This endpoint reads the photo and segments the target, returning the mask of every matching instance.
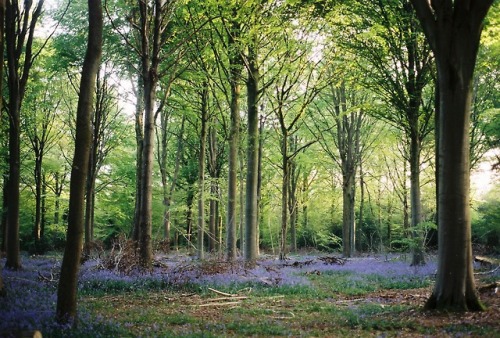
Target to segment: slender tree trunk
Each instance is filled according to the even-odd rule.
[[[167,19],[163,17],[166,6],[162,0],[155,0],[153,6],[154,8],[152,20],[149,18],[150,12],[148,5],[145,1],[139,0],[140,25],[141,59],[141,73],[144,91],[144,134],[142,154],[141,173],[141,180],[139,212],[139,244],[140,264],[142,268],[147,270],[151,269],[152,265],[153,252],[152,247],[152,192],[153,176],[154,150],[155,139],[154,135],[155,129],[155,118],[154,113],[156,94],[156,89],[158,81],[158,69],[160,61],[160,54],[162,34],[163,28]]]
[[[143,130],[144,126],[143,118],[144,114],[144,89],[143,78],[139,74],[137,81],[137,91],[136,96],[137,98],[135,110],[135,125],[136,147],[136,185],[135,196],[134,219],[132,235],[132,239],[138,248],[140,231],[139,226],[140,205],[141,197],[141,193],[142,179],[141,175],[144,134]]]
[[[248,118],[247,149],[247,165],[246,188],[245,215],[245,260],[248,262],[254,262],[257,258],[257,246],[258,240],[257,225],[258,221],[257,217],[258,213],[258,182],[259,160],[259,128],[258,105],[259,82],[260,78],[259,70],[257,67],[257,53],[255,46],[249,47],[248,65],[247,94]],[[252,43],[255,45],[256,41]]]
[[[8,181],[8,175],[4,173],[3,176],[2,202],[2,212],[0,222],[0,229],[2,237],[1,247],[0,248],[0,252],[4,253],[6,252],[7,232],[7,227],[8,205],[8,190],[9,186]]]
[[[211,195],[209,208],[210,212],[209,219],[209,250],[212,252],[218,252],[221,248],[221,240],[219,234],[219,224],[220,212],[219,208],[220,194],[219,178],[221,169],[220,164],[219,152],[217,138],[217,129],[215,125],[217,119],[215,118],[210,128],[208,137],[209,139],[208,145],[209,153],[208,151],[209,174],[211,179],[210,186],[210,195]]]
[[[187,246],[189,250],[191,250],[192,244],[191,238],[192,234],[193,220],[193,208],[194,192],[192,191],[192,187],[190,187],[188,193],[187,199],[186,222],[186,236]]]
[[[0,93],[2,93],[3,85],[3,70],[4,38],[4,28],[6,5],[6,0],[0,0]],[[0,233],[2,240],[0,244],[0,253],[5,251],[5,247],[6,225],[6,219],[3,217],[6,216],[6,212],[5,208],[7,199],[6,198],[6,177],[7,176],[3,175],[4,186],[3,184],[2,212],[0,215]],[[1,269],[0,270],[0,297],[6,296],[6,292],[2,278]],[[2,120],[3,106],[3,100],[0,100],[0,121]]]
[[[352,257],[354,250],[354,233],[355,213],[355,176],[350,170],[343,175],[343,257]]]
[[[236,225],[237,185],[238,154],[240,119],[240,83],[243,61],[239,52],[237,38],[240,34],[240,25],[235,21],[232,22],[231,32],[228,37],[228,41],[230,54],[229,63],[230,70],[231,104],[230,102],[231,120],[229,137],[228,174],[228,193],[226,230],[227,234],[226,247],[228,261],[234,261],[236,258]]]
[[[287,252],[287,237],[288,215],[288,198],[289,176],[289,162],[287,154],[288,152],[288,137],[287,133],[286,128],[282,128],[281,152],[282,160],[282,180],[281,221],[280,246],[279,260],[285,260]]]
[[[359,176],[360,192],[359,207],[358,228],[362,230],[364,218],[364,212],[365,192],[365,188],[363,164],[363,160],[364,159],[360,158],[359,165]],[[358,246],[359,250],[362,250],[361,246],[358,242]]]
[[[204,246],[205,228],[205,172],[206,150],[208,114],[208,83],[204,83],[201,95],[201,120],[200,145],[198,167],[198,230],[197,228],[198,238],[197,255],[200,260],[204,259],[204,254],[205,250]]]
[[[264,134],[263,136],[264,128],[264,117],[261,115],[259,125],[259,140],[258,163],[258,172],[257,195],[257,218],[256,241],[257,257],[260,253],[260,227],[261,221],[263,221],[261,209],[262,208],[261,204],[262,196],[261,192],[262,186],[262,164],[264,141]]]
[[[20,111],[27,84],[32,63],[36,55],[33,55],[32,47],[34,39],[34,32],[37,22],[40,17],[44,0],[39,0],[32,11],[33,1],[24,1],[24,7],[20,10],[18,1],[7,1],[5,15],[5,34],[8,77],[8,84],[9,100],[8,104],[9,126],[9,205],[7,223],[7,239],[6,248],[7,254],[6,267],[17,270],[21,267],[19,235],[20,169]]]
[[[412,266],[423,265],[425,264],[425,258],[424,254],[423,241],[419,227],[422,220],[421,214],[421,210],[420,173],[420,156],[421,146],[418,137],[418,130],[411,134],[410,147],[410,179],[411,183],[410,188],[411,222],[410,228],[411,226],[412,250]],[[418,128],[418,123],[415,124]]]
[[[82,69],[77,112],[75,147],[71,176],[67,239],[62,263],[57,295],[56,317],[59,322],[76,323],[77,315],[77,285],[81,254],[83,235],[85,186],[88,172],[88,166],[91,138],[91,114],[96,78],[102,53],[102,41],[103,21],[101,0],[88,0],[88,8],[89,32],[87,49]]]
[[[42,182],[41,203],[41,220],[40,225],[41,223],[40,236],[42,240],[45,236],[46,216],[47,211],[46,202],[47,189],[46,180],[46,176],[44,172],[42,175]]]
[[[34,153],[36,158],[35,161],[34,177],[35,179],[35,220],[34,225],[33,232],[35,243],[35,251],[38,252],[37,248],[41,237],[41,219],[42,185],[42,168],[43,154],[42,156],[43,151],[38,151]]]
[[[177,144],[176,157],[173,176],[169,190],[167,195],[164,195],[164,235],[167,242],[167,253],[170,249],[171,217],[171,211],[170,209],[173,196],[177,183],[178,179],[181,161],[183,156],[184,146],[184,129],[186,117],[183,115],[181,123],[181,128],[178,135]],[[164,170],[162,181],[164,184],[164,194],[166,189],[166,170]],[[166,155],[166,149],[162,150]],[[166,166],[165,162],[162,166]],[[164,129],[164,134],[166,131]]]
[[[298,211],[297,196],[298,178],[300,175],[300,171],[298,168],[295,158],[292,158],[290,161],[289,183],[288,204],[290,224],[290,241],[291,243],[290,250],[295,253],[297,250],[297,229]],[[291,153],[296,153],[298,146],[298,140],[296,136],[292,136],[290,139],[290,147]]]

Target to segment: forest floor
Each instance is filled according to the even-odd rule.
[[[18,330],[39,330],[47,337],[311,337],[500,337],[500,290],[490,286],[500,281],[500,270],[495,267],[477,267],[476,279],[480,297],[486,308],[484,312],[450,313],[422,310],[432,290],[436,268],[435,257],[429,256],[426,266],[409,267],[409,258],[404,255],[372,255],[347,259],[334,255],[317,254],[291,255],[287,261],[280,261],[271,256],[264,256],[251,267],[241,262],[229,263],[213,258],[200,262],[185,254],[156,255],[154,271],[144,274],[126,268],[125,261],[114,256],[114,268],[106,264],[106,259],[91,259],[82,266],[79,281],[80,322],[77,329],[57,327],[53,322],[59,258],[38,257],[24,258],[24,269],[21,273],[3,270],[2,274],[8,291],[8,296],[0,301],[0,338]]]

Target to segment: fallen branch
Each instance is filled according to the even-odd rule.
[[[218,306],[223,306],[234,305],[238,305],[242,302],[240,301],[236,301],[234,302],[224,302],[208,303],[197,305],[192,305],[195,306],[201,307]]]
[[[232,300],[241,300],[248,299],[248,297],[246,296],[233,296],[231,297],[222,297],[209,299],[208,301],[212,302],[216,302]]]
[[[497,271],[498,269],[499,271],[500,265],[498,265],[495,269],[487,271],[479,272],[475,272],[474,275],[480,275],[491,274]]]
[[[223,292],[209,287],[208,290],[209,290],[217,294],[228,297],[237,297],[237,295],[235,295]]]

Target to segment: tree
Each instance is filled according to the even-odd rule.
[[[124,136],[124,132],[117,131],[117,126],[121,119],[120,114],[122,110],[117,107],[116,96],[116,87],[108,82],[114,69],[109,69],[109,64],[104,64],[100,69],[96,81],[96,89],[94,106],[91,119],[92,133],[92,139],[90,151],[88,174],[85,197],[86,202],[85,219],[85,246],[86,254],[89,254],[90,244],[94,237],[94,222],[96,191],[96,180],[106,158],[112,150],[118,146],[120,139]]]
[[[127,38],[127,44],[137,52],[140,58],[139,82],[138,94],[143,96],[138,98],[138,103],[136,109],[136,117],[137,121],[136,130],[140,154],[138,152],[138,175],[137,179],[139,183],[136,205],[136,218],[134,226],[139,249],[140,265],[145,269],[151,268],[152,260],[152,195],[153,177],[155,116],[156,92],[159,80],[163,78],[177,63],[182,54],[177,50],[178,44],[167,45],[170,40],[175,35],[172,29],[174,12],[177,8],[177,1],[167,1],[155,0],[151,5],[148,1],[138,0],[138,19],[130,17],[133,30],[137,32],[138,38],[138,46],[134,46]],[[174,75],[170,74],[168,83],[174,79]],[[172,60],[167,60],[170,54],[175,54]],[[169,92],[168,88],[165,92],[166,98]]]
[[[4,41],[4,30],[5,26],[4,26],[6,6],[6,0],[0,0],[0,93],[2,93],[3,83],[3,63]],[[0,233],[2,237],[2,242],[0,246],[0,252],[4,249],[3,245],[5,240],[5,236],[4,227],[5,225],[3,217],[4,211],[2,204],[2,210],[0,222]],[[1,271],[0,273],[0,296],[5,296],[6,292],[4,286]],[[1,121],[3,110],[3,98],[0,101],[0,119]],[[4,188],[3,193],[3,201],[6,202],[5,196],[6,191]]]
[[[31,112],[25,113],[24,124],[24,130],[29,140],[30,147],[34,156],[34,163],[33,176],[35,184],[34,190],[35,200],[35,220],[33,230],[36,252],[40,249],[38,245],[43,233],[44,225],[42,221],[45,215],[43,206],[45,194],[43,192],[44,188],[45,190],[43,165],[45,156],[55,144],[60,134],[55,128],[55,119],[61,99],[56,97],[50,93],[47,88],[40,92],[35,91],[32,93],[28,93],[31,99],[27,102]]]
[[[445,0],[439,1],[411,0],[435,56],[438,76],[439,97],[438,128],[438,150],[439,164],[437,169],[438,175],[438,264],[437,279],[432,294],[426,304],[425,308],[462,311],[475,311],[483,309],[475,288],[472,260],[470,205],[469,201],[470,179],[470,149],[469,126],[474,70],[478,51],[483,21],[494,0],[475,1],[461,0]]]
[[[6,266],[13,269],[21,268],[20,255],[19,231],[20,173],[20,124],[21,108],[29,77],[30,71],[39,52],[33,51],[33,45],[35,28],[42,11],[44,0],[39,0],[33,8],[33,1],[26,1],[22,6],[17,0],[7,1],[5,16],[5,34],[8,80],[8,102],[6,107],[9,119],[9,171],[8,188],[9,194],[7,224],[7,239],[6,243],[7,255]]]
[[[308,107],[322,89],[323,85],[320,81],[322,72],[322,66],[321,61],[315,62],[310,54],[312,46],[302,41],[296,41],[295,27],[292,25],[283,31],[282,40],[283,38],[282,65],[276,71],[273,96],[269,98],[271,109],[277,120],[275,129],[279,137],[281,161],[280,168],[282,172],[281,191],[281,223],[280,246],[280,259],[285,259],[287,253],[288,209],[289,190],[291,177],[290,172],[291,161],[302,151],[311,145],[312,141],[290,149],[290,140],[298,131],[303,123],[303,119]]]
[[[70,186],[70,198],[69,205],[67,239],[61,269],[61,273],[58,287],[56,315],[58,322],[76,323],[77,311],[77,284],[82,248],[84,217],[85,184],[87,179],[91,140],[91,115],[96,79],[102,52],[103,17],[101,0],[88,0],[88,44],[82,68],[77,112],[75,149],[72,166]]]
[[[232,261],[236,259],[236,212],[237,190],[238,147],[240,140],[239,132],[240,126],[240,109],[241,79],[244,63],[240,42],[239,40],[242,34],[242,29],[241,24],[236,20],[236,8],[233,13],[235,19],[231,19],[226,28],[227,34],[227,46],[229,61],[230,104],[230,116],[229,149],[228,162],[229,160],[228,185],[228,197],[226,217],[227,217],[226,224],[227,241],[226,242],[227,260]]]
[[[341,169],[342,179],[343,204],[342,219],[342,249],[344,257],[351,257],[355,250],[355,235],[356,231],[355,220],[356,173],[366,149],[369,145],[372,132],[371,122],[364,110],[366,103],[367,95],[360,90],[356,90],[353,84],[343,81],[338,85],[330,84],[327,89],[320,95],[324,104],[319,105],[317,115],[314,119],[320,144],[325,152]],[[332,144],[336,146],[336,150],[332,148]],[[345,73],[341,77],[346,78]]]
[[[359,7],[353,6],[360,16],[354,27],[354,34],[349,30],[347,44],[357,56],[361,56],[358,66],[365,72],[371,74],[362,81],[369,88],[381,95],[392,109],[384,109],[378,116],[405,132],[409,156],[410,172],[411,237],[415,243],[412,247],[413,254],[412,265],[420,265],[425,263],[424,250],[418,229],[419,225],[422,221],[421,185],[420,178],[422,145],[425,139],[432,130],[432,122],[433,112],[432,105],[424,105],[424,89],[432,80],[432,55],[417,21],[409,0],[392,0],[388,2],[376,1],[367,4],[362,2]]]

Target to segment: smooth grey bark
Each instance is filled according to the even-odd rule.
[[[258,247],[258,234],[257,229],[258,217],[258,194],[259,160],[259,116],[258,108],[260,75],[257,60],[258,54],[256,48],[257,41],[254,39],[251,46],[249,46],[247,59],[248,75],[246,86],[247,90],[248,123],[247,128],[247,164],[246,187],[245,214],[245,247],[244,254],[246,262],[253,262],[257,259]]]
[[[5,40],[7,61],[8,83],[8,99],[7,109],[9,120],[9,198],[7,221],[6,262],[6,267],[17,270],[21,267],[19,234],[20,186],[20,167],[21,163],[20,150],[20,118],[21,108],[31,68],[38,53],[33,53],[33,45],[35,28],[42,11],[44,0],[39,0],[33,8],[33,1],[25,1],[22,6],[17,0],[7,1],[5,16]]]
[[[2,93],[3,85],[3,69],[4,39],[4,33],[5,25],[4,27],[5,18],[6,4],[6,0],[0,0],[0,93]],[[3,176],[4,184],[3,189],[2,208],[2,212],[0,215],[0,233],[2,240],[0,244],[0,251],[5,250],[6,221],[3,216],[6,215],[5,209],[6,205],[6,190],[5,186],[6,182],[5,176]],[[1,271],[0,272],[0,297],[4,297],[6,294],[6,292],[3,281]],[[0,120],[2,119],[3,105],[3,100],[0,100]]]
[[[204,259],[205,255],[205,247],[204,243],[205,231],[205,178],[206,146],[207,140],[209,115],[208,106],[208,98],[209,94],[208,89],[208,83],[206,82],[202,84],[201,96],[201,112],[200,116],[201,122],[200,138],[198,160],[198,219],[197,226],[198,224],[197,233],[197,255],[200,260]]]
[[[208,172],[211,180],[210,183],[210,190],[211,196],[210,200],[209,233],[210,238],[209,243],[209,250],[212,252],[219,252],[222,248],[221,228],[220,225],[221,221],[220,200],[220,184],[219,180],[223,166],[225,163],[225,148],[223,144],[218,141],[218,120],[215,116],[209,129],[208,154]]]
[[[58,322],[76,324],[77,314],[77,285],[82,249],[84,218],[84,201],[91,140],[91,115],[96,78],[102,54],[103,17],[101,0],[88,0],[88,13],[89,31],[87,48],[82,68],[77,111],[75,149],[72,166],[70,186],[70,195],[68,217],[68,225],[66,245],[62,262],[57,294],[56,318]]]
[[[166,245],[166,252],[170,251],[171,245],[171,206],[174,192],[178,182],[181,161],[183,156],[184,146],[184,130],[186,118],[184,114],[182,117],[180,130],[177,135],[176,154],[174,168],[169,188],[167,182],[167,169],[166,165],[167,153],[167,137],[168,133],[167,126],[168,119],[167,114],[162,114],[160,123],[162,131],[161,143],[159,153],[159,164],[162,184],[164,209],[163,214],[163,221],[164,237],[167,242]]]
[[[289,189],[288,206],[290,218],[290,251],[294,253],[297,251],[297,230],[299,213],[298,212],[298,199],[297,195],[298,183],[300,175],[300,169],[294,157],[290,162],[290,170]],[[291,151],[293,152],[297,151],[298,143],[298,139],[296,135],[291,137],[290,144]]]
[[[229,81],[231,90],[230,115],[229,151],[228,158],[228,197],[226,217],[226,232],[227,238],[226,243],[227,261],[235,261],[237,253],[236,244],[237,231],[236,222],[237,216],[236,212],[237,200],[237,182],[238,160],[238,148],[240,140],[239,132],[240,126],[240,103],[241,87],[240,83],[243,66],[243,60],[239,51],[239,46],[237,41],[241,33],[241,26],[237,21],[231,21],[231,28],[228,33],[228,41],[229,61],[230,77]]]
[[[143,147],[141,156],[140,189],[140,197],[138,221],[139,239],[139,256],[140,264],[143,269],[150,269],[152,265],[153,250],[152,245],[152,197],[153,171],[155,136],[155,109],[156,91],[159,78],[160,52],[168,35],[164,32],[169,21],[168,16],[175,2],[165,4],[162,0],[155,0],[152,5],[154,9],[152,14],[146,1],[138,0],[138,4],[140,19],[139,25],[140,41],[140,53],[141,75],[144,89],[143,93],[144,109]]]
[[[138,248],[140,231],[139,226],[139,220],[142,182],[141,173],[142,157],[144,137],[144,96],[144,89],[143,78],[139,75],[137,78],[136,99],[135,114],[135,128],[136,150],[136,178],[135,195],[134,218],[132,233],[132,239]]]
[[[411,0],[435,56],[438,74],[439,96],[439,128],[438,155],[439,160],[438,175],[438,267],[436,283],[432,293],[426,304],[426,308],[459,311],[476,311],[484,309],[475,288],[474,272],[472,263],[471,226],[469,198],[470,190],[470,143],[469,128],[473,77],[482,28],[482,23],[494,0],[475,1],[465,0],[444,0],[437,3],[424,0]]]

